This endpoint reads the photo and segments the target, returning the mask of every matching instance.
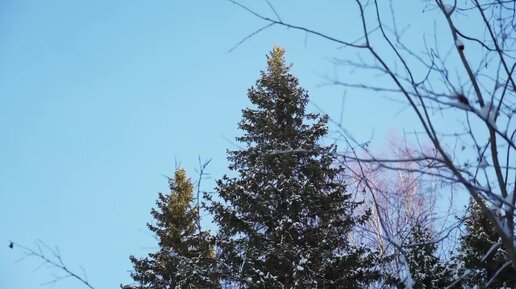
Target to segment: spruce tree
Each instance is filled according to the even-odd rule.
[[[225,279],[235,282],[242,288],[359,288],[376,277],[376,272],[371,269],[372,257],[365,248],[352,246],[347,237],[354,225],[365,220],[366,216],[353,217],[353,211],[356,206],[351,200],[341,179],[343,168],[336,164],[335,145],[325,146],[320,144],[320,139],[328,133],[327,116],[305,112],[309,94],[298,85],[298,79],[288,72],[292,66],[285,63],[283,49],[276,47],[267,57],[267,70],[263,71],[255,86],[248,89],[248,96],[254,107],[243,110],[243,117],[239,125],[244,134],[236,140],[243,144],[242,150],[229,152],[230,170],[234,171],[234,177],[225,176],[217,182],[217,192],[222,200],[212,201],[210,209],[219,227],[217,243],[220,250],[219,263]]]
[[[198,228],[197,223],[199,217],[197,207],[192,207],[193,193],[193,188],[191,180],[187,178],[184,169],[177,169],[173,178],[169,180],[170,194],[165,195],[160,193],[156,204],[158,208],[152,209],[151,214],[155,220],[155,224],[147,224],[148,228],[157,236],[159,248],[157,252],[151,253],[144,258],[129,257],[135,268],[131,275],[136,284],[121,286],[127,289],[163,289],[218,288],[218,279],[216,274],[215,259],[212,239],[207,232],[203,232]]]
[[[435,289],[446,288],[453,282],[451,279],[451,273],[437,255],[437,245],[432,239],[430,229],[422,224],[418,224],[412,229],[412,233],[406,243],[406,255],[412,278],[415,284],[414,289]]]
[[[463,282],[469,288],[499,288],[509,287],[510,288],[516,288],[516,273],[511,266],[505,266],[505,269],[498,272],[509,259],[506,250],[501,246],[495,246],[493,249],[493,245],[499,244],[500,239],[495,227],[485,214],[481,210],[479,205],[471,198],[468,209],[468,217],[465,222],[466,233],[460,239],[460,255],[456,257],[459,260],[463,270],[470,270]],[[484,258],[489,251],[490,253],[488,257]],[[492,280],[489,286],[485,286]],[[493,279],[496,274],[497,276]]]

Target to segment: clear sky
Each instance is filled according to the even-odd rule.
[[[334,73],[329,58],[351,52],[337,49],[336,45],[285,28],[272,28],[255,36],[229,54],[228,49],[264,23],[237,7],[223,0],[192,1],[76,0],[1,0],[0,5],[0,289],[34,289],[52,278],[45,267],[33,271],[40,263],[30,258],[17,263],[21,252],[7,249],[9,239],[32,247],[34,240],[40,239],[53,246],[58,246],[66,263],[76,270],[82,264],[95,288],[114,288],[129,281],[129,254],[141,256],[156,246],[145,227],[158,192],[167,192],[167,179],[163,176],[172,174],[176,162],[185,167],[194,179],[198,156],[213,160],[208,169],[214,180],[226,172],[225,150],[236,148],[228,140],[238,135],[237,126],[241,110],[248,105],[246,90],[259,78],[259,71],[265,67],[265,56],[275,44],[285,47],[287,60],[295,64],[293,70],[316,104],[335,116],[339,113],[343,88],[318,86],[325,81],[320,76]],[[360,139],[367,139],[374,129],[375,137],[381,140],[389,129],[409,128],[411,114],[398,114],[400,108],[377,97],[369,98],[366,92],[347,93],[344,109],[344,125]],[[284,19],[332,32],[345,39],[355,39],[361,32],[353,5],[336,4],[332,1],[290,1],[277,2],[277,10]],[[63,280],[53,288],[82,288],[74,280]],[[266,15],[272,15],[265,2],[247,1]],[[409,22],[421,16],[423,10],[407,5],[401,8],[418,12],[405,20]],[[212,180],[204,183],[205,191],[214,188]]]

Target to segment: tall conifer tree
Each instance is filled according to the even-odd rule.
[[[319,142],[327,132],[327,116],[306,112],[308,93],[299,87],[298,80],[289,71],[291,66],[285,63],[283,49],[276,47],[267,57],[267,70],[262,73],[255,87],[248,89],[248,96],[254,107],[243,110],[243,117],[238,127],[245,133],[236,139],[245,146],[240,150],[229,152],[230,169],[235,173],[236,177],[224,176],[217,184],[217,189],[222,201],[213,201],[210,209],[219,227],[217,240],[220,251],[220,265],[225,279],[236,282],[244,288],[362,288],[364,284],[376,277],[374,271],[370,269],[372,258],[364,248],[352,246],[346,237],[354,225],[365,220],[367,216],[353,217],[353,211],[356,206],[351,200],[340,177],[344,168],[336,165],[335,146],[323,146]]]
[[[157,236],[159,248],[157,252],[148,254],[145,258],[130,257],[135,270],[130,275],[136,283],[131,285],[126,285],[122,288],[131,289],[192,289],[196,288],[209,289],[219,288],[218,279],[215,273],[215,258],[213,250],[212,240],[207,232],[203,232],[197,227],[198,215],[197,207],[192,207],[193,193],[192,183],[183,169],[178,169],[175,173],[174,178],[169,180],[171,193],[166,195],[160,193],[156,204],[158,208],[152,209],[151,213],[155,220],[155,224],[147,224],[148,228]]]

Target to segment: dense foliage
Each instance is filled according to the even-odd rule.
[[[451,280],[451,272],[446,267],[445,263],[438,258],[437,251],[437,245],[433,239],[429,228],[421,224],[417,224],[413,229],[410,237],[406,243],[406,256],[411,275],[414,282],[414,288],[423,289],[432,289],[445,288],[452,283]]]
[[[465,223],[465,232],[460,239],[460,254],[454,258],[458,261],[463,274],[468,271],[462,283],[468,288],[473,288],[476,286],[479,288],[516,288],[516,273],[507,261],[508,259],[507,252],[501,245],[500,238],[495,229],[491,221],[484,215],[475,201],[471,200],[468,209],[468,217]]]
[[[361,204],[354,202],[344,183],[342,161],[336,159],[336,146],[321,144],[328,131],[328,116],[305,112],[309,94],[299,86],[298,79],[290,73],[291,66],[285,63],[283,48],[275,47],[267,57],[267,70],[262,72],[259,80],[247,93],[253,107],[244,109],[239,127],[244,134],[236,139],[242,144],[242,148],[228,153],[230,174],[217,181],[216,194],[205,194],[206,208],[212,215],[218,230],[215,237],[201,230],[199,223],[199,208],[192,205],[192,184],[181,168],[170,181],[171,194],[167,195],[159,194],[157,209],[151,210],[156,223],[147,225],[158,238],[159,250],[143,258],[130,257],[134,267],[132,274],[135,284],[125,285],[127,289],[218,288],[331,288],[486,288],[516,288],[516,275],[509,263],[506,251],[501,247],[497,232],[475,202],[471,202],[465,224],[465,232],[460,238],[460,250],[445,262],[438,253],[438,243],[432,237],[432,227],[420,224],[414,226],[408,239],[397,245],[403,258],[388,256],[382,260],[367,248],[350,240],[351,233],[360,225],[364,226],[369,217],[368,210],[354,210]],[[401,261],[405,271],[396,276],[380,265]]]
[[[254,107],[243,110],[243,118],[239,126],[245,134],[237,139],[245,148],[229,153],[230,169],[236,173],[235,177],[224,176],[217,184],[217,191],[222,201],[214,201],[210,209],[219,227],[217,243],[220,249],[219,262],[226,278],[245,288],[360,288],[378,276],[372,268],[373,256],[364,248],[351,245],[347,237],[355,224],[363,222],[367,216],[353,216],[355,205],[340,178],[343,168],[336,165],[335,146],[323,146],[319,142],[327,132],[327,117],[305,112],[309,94],[299,87],[297,78],[290,74],[290,66],[285,64],[283,48],[275,47],[267,58],[268,67],[254,87],[249,89],[248,96]]]
[[[171,193],[166,195],[160,193],[156,209],[152,209],[152,215],[157,223],[148,224],[148,228],[157,236],[159,248],[157,252],[151,253],[145,258],[130,257],[135,271],[130,274],[136,283],[122,287],[128,289],[157,289],[218,288],[218,280],[215,269],[215,257],[212,242],[208,233],[200,231],[197,225],[197,221],[199,217],[197,207],[192,207],[193,191],[192,183],[183,169],[177,169],[174,178],[169,181]]]

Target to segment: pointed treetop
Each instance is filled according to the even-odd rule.
[[[190,179],[186,175],[185,170],[180,168],[176,170],[173,180],[170,180],[171,196],[169,205],[171,208],[173,213],[181,215],[185,213],[188,209],[191,202],[193,198],[193,185]]]
[[[180,168],[178,168],[175,172],[175,179],[180,182],[184,182],[186,179],[186,173],[184,169]]]
[[[268,70],[271,72],[279,72],[283,71],[286,68],[284,55],[286,50],[277,45],[276,44],[270,53],[271,54],[267,56]]]
[[[131,256],[130,259],[135,270],[130,274],[135,283],[122,286],[123,289],[139,289],[188,288],[210,289],[219,288],[219,280],[217,276],[212,239],[208,232],[204,231],[198,226],[199,214],[198,207],[192,206],[193,194],[193,184],[184,169],[177,168],[173,177],[169,178],[170,192],[165,194],[159,193],[155,208],[150,211],[155,221],[146,225],[155,234],[159,247],[157,251],[153,252],[142,258]]]

